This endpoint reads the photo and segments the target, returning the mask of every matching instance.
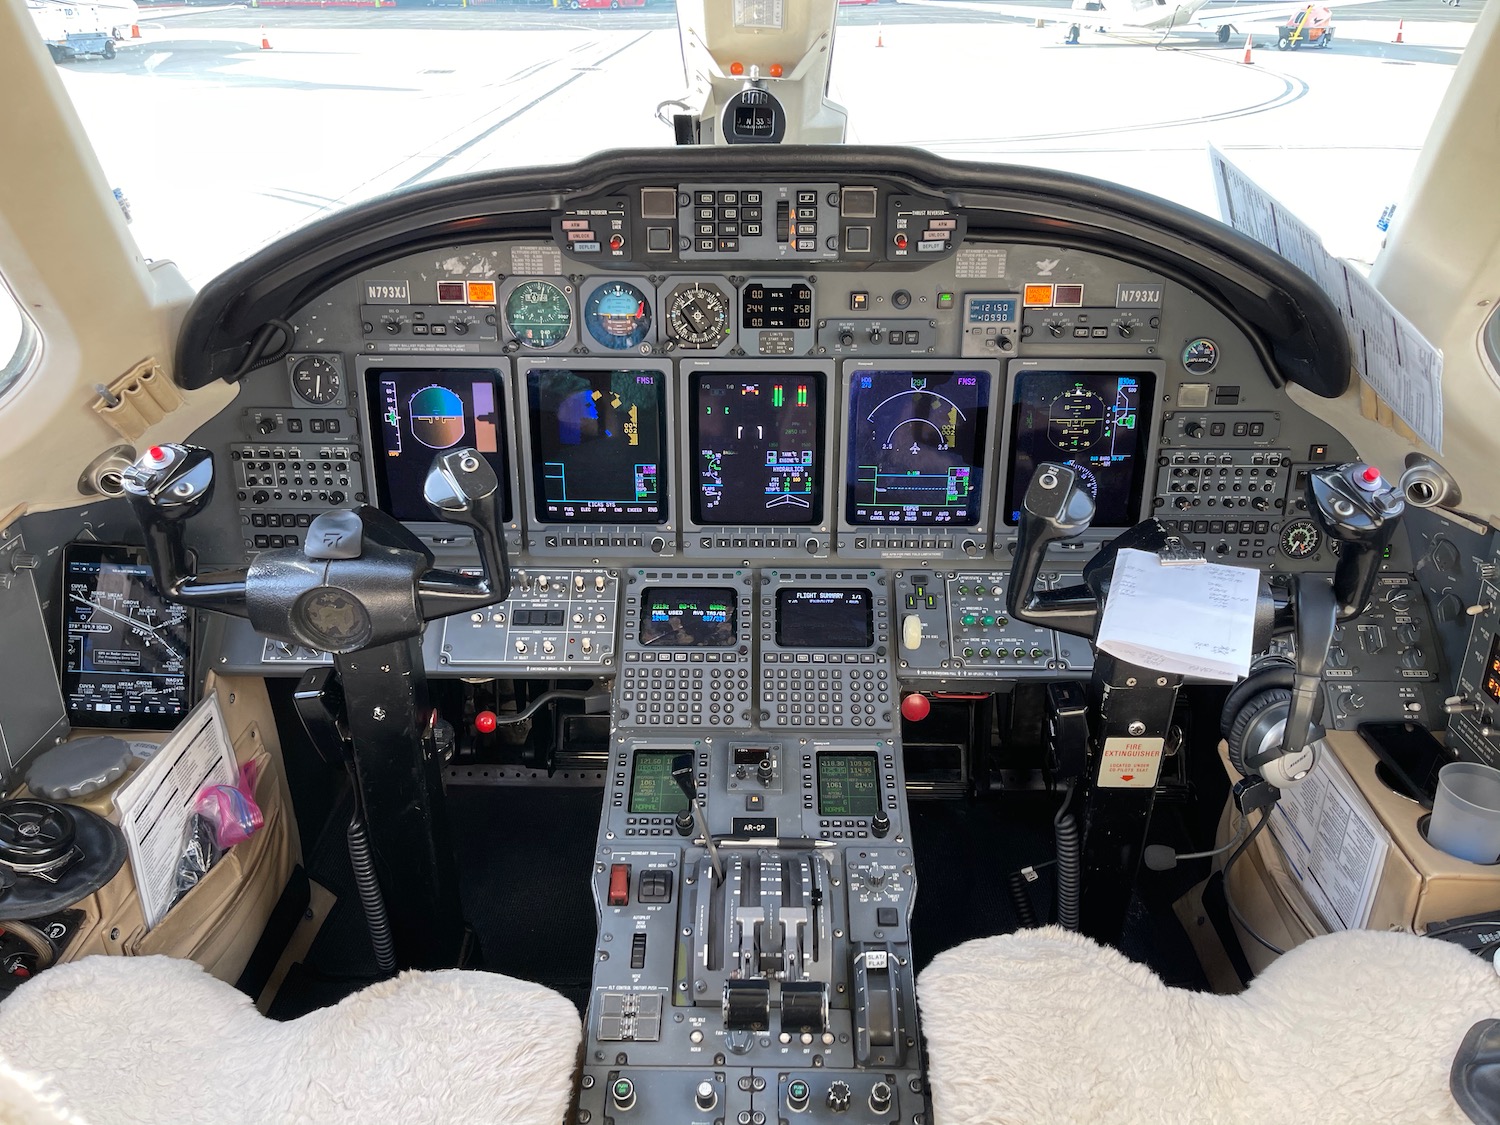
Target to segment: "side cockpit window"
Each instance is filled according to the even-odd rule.
[[[30,366],[35,353],[36,335],[34,327],[5,283],[0,278],[0,396],[4,395]]]

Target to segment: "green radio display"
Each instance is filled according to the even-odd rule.
[[[880,783],[876,754],[868,752],[826,752],[819,755],[817,765],[819,814],[826,816],[855,817],[872,817],[880,808]]]
[[[639,750],[634,757],[629,806],[629,812],[635,814],[671,815],[688,808],[687,797],[672,776],[674,761],[684,753],[674,750]]]

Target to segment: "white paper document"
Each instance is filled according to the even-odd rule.
[[[194,708],[168,739],[117,793],[115,800],[148,930],[158,924],[172,905],[174,884],[185,831],[194,811],[199,792],[213,784],[236,784],[237,764],[216,695],[211,695]]]
[[[1118,553],[1096,641],[1098,648],[1120,659],[1152,669],[1204,679],[1232,682],[1249,673],[1259,580],[1258,570],[1207,563],[1163,565],[1155,553],[1125,548]]]
[[[1330,929],[1358,929],[1367,925],[1391,838],[1335,755],[1323,744],[1315,767],[1299,785],[1286,789],[1270,814],[1270,830],[1288,861],[1288,869]]]
[[[1443,440],[1442,355],[1354,266],[1330,255],[1318,235],[1211,145],[1213,174],[1223,221],[1283,256],[1316,281],[1337,308],[1351,347],[1353,362],[1364,380],[1423,441],[1441,454]]]

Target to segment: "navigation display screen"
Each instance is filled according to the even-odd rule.
[[[692,384],[692,436],[697,468],[697,486],[693,495],[693,519],[699,525],[798,525],[819,523],[824,515],[821,483],[824,405],[824,376],[820,373],[735,374],[697,373]]]
[[[735,645],[737,638],[737,593],[732,588],[652,587],[644,590],[641,596],[640,643],[644,646],[671,648],[725,647]]]
[[[876,755],[868,752],[825,752],[818,755],[817,772],[819,814],[823,816],[870,817],[880,810],[880,785]]]
[[[973,525],[979,523],[990,376],[983,371],[858,371],[853,372],[849,404],[846,514],[850,523],[865,525]]]
[[[191,619],[186,607],[166,602],[159,594],[143,548],[73,542],[65,547],[62,623],[61,680],[70,723],[76,726],[171,730],[189,711],[191,659]]]
[[[548,522],[657,523],[666,520],[666,486],[662,439],[665,423],[664,374],[655,370],[588,370],[532,369],[527,375],[532,433],[532,473],[538,517]]]
[[[1092,527],[1129,527],[1137,521],[1146,469],[1145,454],[1150,428],[1155,376],[1149,372],[1022,371],[1016,378],[1012,406],[1009,471],[1005,523],[1018,524],[1023,498],[1039,463],[1050,461],[1064,463],[1079,471],[1081,482],[1095,498],[1096,512]]]
[[[629,805],[629,812],[635,814],[674,814],[688,808],[689,803],[685,794],[672,776],[673,762],[685,752],[674,750],[638,750],[634,756]]]
[[[868,648],[874,643],[872,594],[868,589],[806,589],[782,588],[777,591],[776,608],[776,642],[780,647],[851,648]]]
[[[507,431],[501,396],[497,394],[498,373],[490,370],[466,369],[378,369],[367,371],[367,393],[372,435],[377,450],[373,463],[380,508],[401,521],[434,521],[438,518],[423,499],[423,485],[436,457],[451,448],[473,447],[492,466],[500,483],[502,520],[512,520],[506,458],[499,445],[499,434]]]

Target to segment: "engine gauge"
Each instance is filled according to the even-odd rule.
[[[312,405],[328,405],[337,399],[342,389],[341,376],[338,368],[329,358],[320,356],[307,356],[298,361],[292,368],[291,375],[293,388],[299,397]]]
[[[572,325],[572,309],[567,295],[563,288],[551,282],[539,280],[523,282],[512,290],[506,301],[505,316],[510,332],[523,346],[536,349],[546,349],[554,346],[567,337]]]
[[[646,340],[650,333],[652,317],[649,301],[639,288],[629,282],[610,281],[595,289],[585,304],[583,319],[589,333],[597,343],[612,350],[624,350],[634,348]]]
[[[1307,559],[1318,551],[1323,536],[1311,519],[1300,518],[1289,522],[1282,528],[1279,545],[1283,554],[1292,559],[1299,560]]]
[[[1209,374],[1216,368],[1219,361],[1219,349],[1215,341],[1207,338],[1198,338],[1189,342],[1183,350],[1181,362],[1185,370],[1192,375],[1201,376]]]
[[[730,321],[730,305],[726,294],[717,286],[710,283],[694,282],[679,287],[673,291],[668,300],[665,316],[666,332],[684,349],[715,349],[728,337]]]

